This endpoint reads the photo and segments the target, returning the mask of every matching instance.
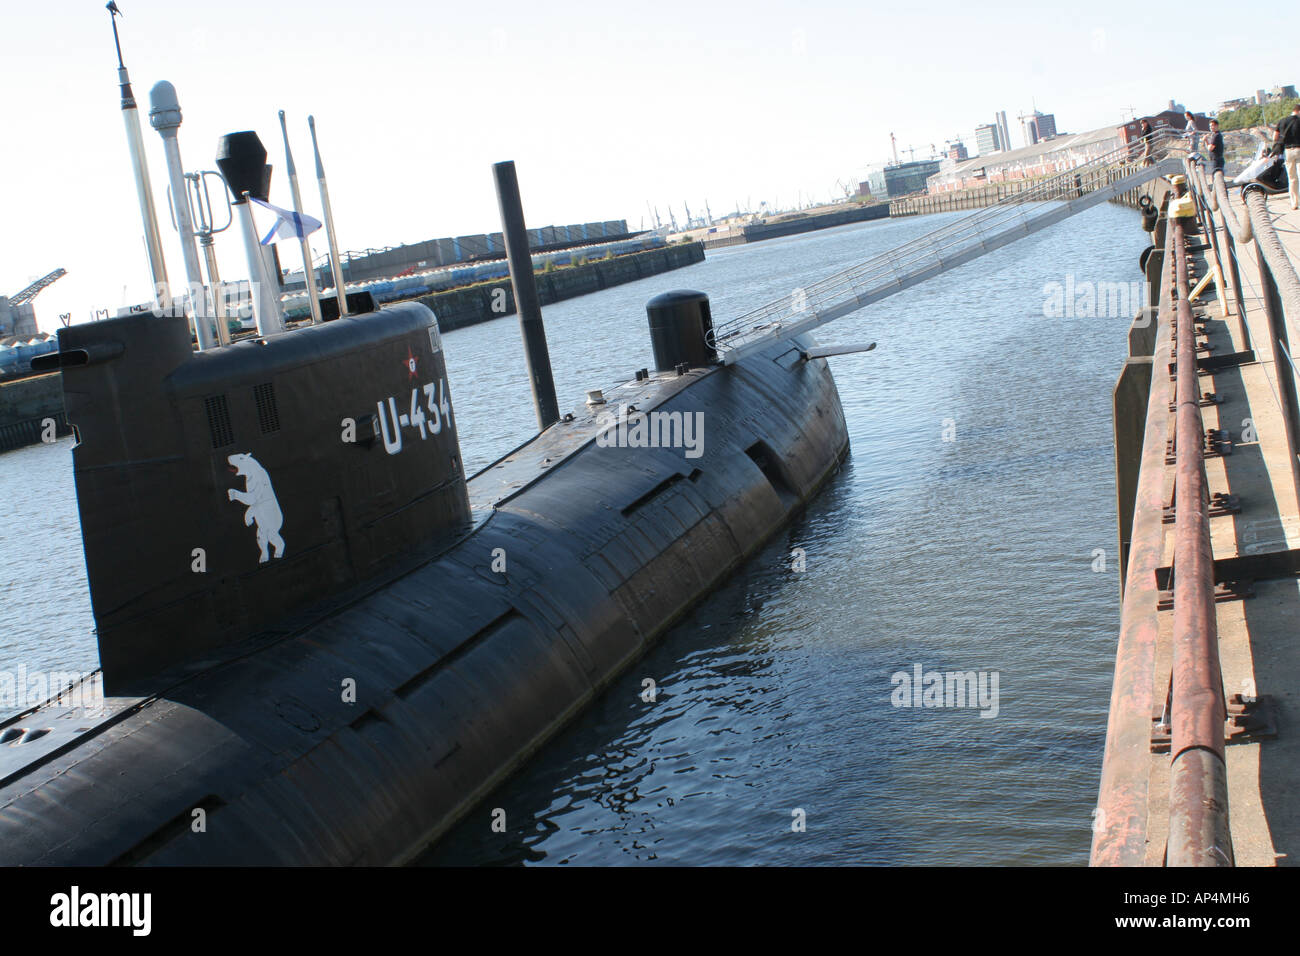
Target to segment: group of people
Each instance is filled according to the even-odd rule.
[[[1212,166],[1211,172],[1224,169],[1224,140],[1217,120],[1211,118],[1205,144]],[[1199,128],[1194,114],[1187,109],[1184,114],[1186,121],[1183,133],[1184,138],[1189,141],[1190,152],[1195,154],[1198,149],[1202,132]],[[1141,155],[1145,165],[1149,165],[1154,161],[1151,156],[1151,141],[1154,130],[1148,120],[1144,118],[1140,122],[1139,131],[1144,147]]]
[[[1210,120],[1210,127],[1206,142],[1206,147],[1214,170],[1222,169],[1224,165],[1224,144],[1217,120]],[[1144,118],[1139,121],[1139,141],[1142,147],[1139,157],[1144,165],[1151,165],[1155,162],[1152,153],[1152,144],[1154,137],[1154,129],[1148,119]],[[1187,121],[1184,130],[1184,136],[1190,143],[1190,151],[1196,154],[1202,132],[1197,125],[1194,114],[1189,110],[1184,113]]]
[[[1288,190],[1292,209],[1300,209],[1300,102],[1296,102],[1290,114],[1275,127],[1272,148],[1272,154],[1282,156],[1288,184]],[[1205,135],[1205,149],[1211,164],[1209,172],[1223,171],[1225,164],[1223,136],[1216,119],[1210,119],[1209,130]],[[1143,118],[1139,124],[1140,159],[1144,165],[1153,165],[1152,146],[1155,130],[1147,119]],[[1191,154],[1197,152],[1203,131],[1199,129],[1194,114],[1189,110],[1184,113],[1186,121],[1182,136],[1189,142]]]

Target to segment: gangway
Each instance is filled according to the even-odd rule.
[[[1160,176],[1183,171],[1182,155],[1169,155],[1169,147],[1184,140],[1172,130],[1159,130],[1149,136],[1148,158],[1138,155],[1139,144],[1126,144],[1040,182],[1033,187],[826,278],[715,327],[710,340],[723,364],[732,364],[777,339],[800,335],[926,280],[1136,188]]]

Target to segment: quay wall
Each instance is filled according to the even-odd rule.
[[[739,229],[708,236],[703,241],[704,248],[718,248],[824,229],[852,223],[886,218],[890,215],[889,206],[880,203],[806,216],[795,216],[784,220],[749,224]]]
[[[695,242],[667,246],[629,255],[597,260],[573,267],[535,273],[538,296],[543,306],[705,261],[704,245]],[[510,279],[504,279],[423,296],[417,300],[432,309],[437,316],[440,329],[444,332],[516,313],[516,308]]]
[[[44,419],[53,418],[56,423],[56,433],[62,435],[69,431],[65,416],[60,372],[52,372],[0,384],[0,452],[40,442]]]

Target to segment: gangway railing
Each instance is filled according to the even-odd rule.
[[[1126,144],[1051,177],[1028,189],[856,265],[715,327],[711,340],[724,364],[732,364],[775,339],[802,334],[1097,205],[1128,192],[1161,175],[1182,170],[1182,158],[1168,154],[1183,139],[1168,129],[1149,134],[1146,153],[1139,156],[1139,143]]]

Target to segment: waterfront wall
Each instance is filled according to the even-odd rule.
[[[704,248],[716,248],[742,244],[839,226],[851,223],[887,218],[890,214],[890,207],[883,203],[869,205],[860,205],[832,212],[803,216],[794,216],[787,219],[750,224],[724,233],[711,234],[704,239]]]
[[[395,276],[407,270],[427,269],[487,259],[504,259],[505,251],[502,233],[494,233],[441,238],[375,251],[346,260],[344,264],[345,281],[352,282]],[[528,230],[530,248],[535,252],[610,241],[629,237],[626,220],[618,220],[542,227]],[[302,286],[301,270],[289,278]]]
[[[705,260],[704,246],[699,243],[684,243],[653,249],[630,255],[592,261],[582,265],[534,274],[540,302],[543,306],[687,266]],[[515,304],[510,279],[505,279],[419,297],[418,301],[433,309],[443,332],[516,313]]]
[[[65,434],[69,431],[65,417],[60,373],[55,372],[0,384],[0,451],[5,451],[40,442],[44,420],[48,418],[56,420],[56,434]]]
[[[889,217],[898,217],[983,208],[992,205],[1009,196],[1016,195],[1036,185],[1040,180],[1018,180],[1006,182],[994,183],[969,189],[901,198],[889,203]]]

